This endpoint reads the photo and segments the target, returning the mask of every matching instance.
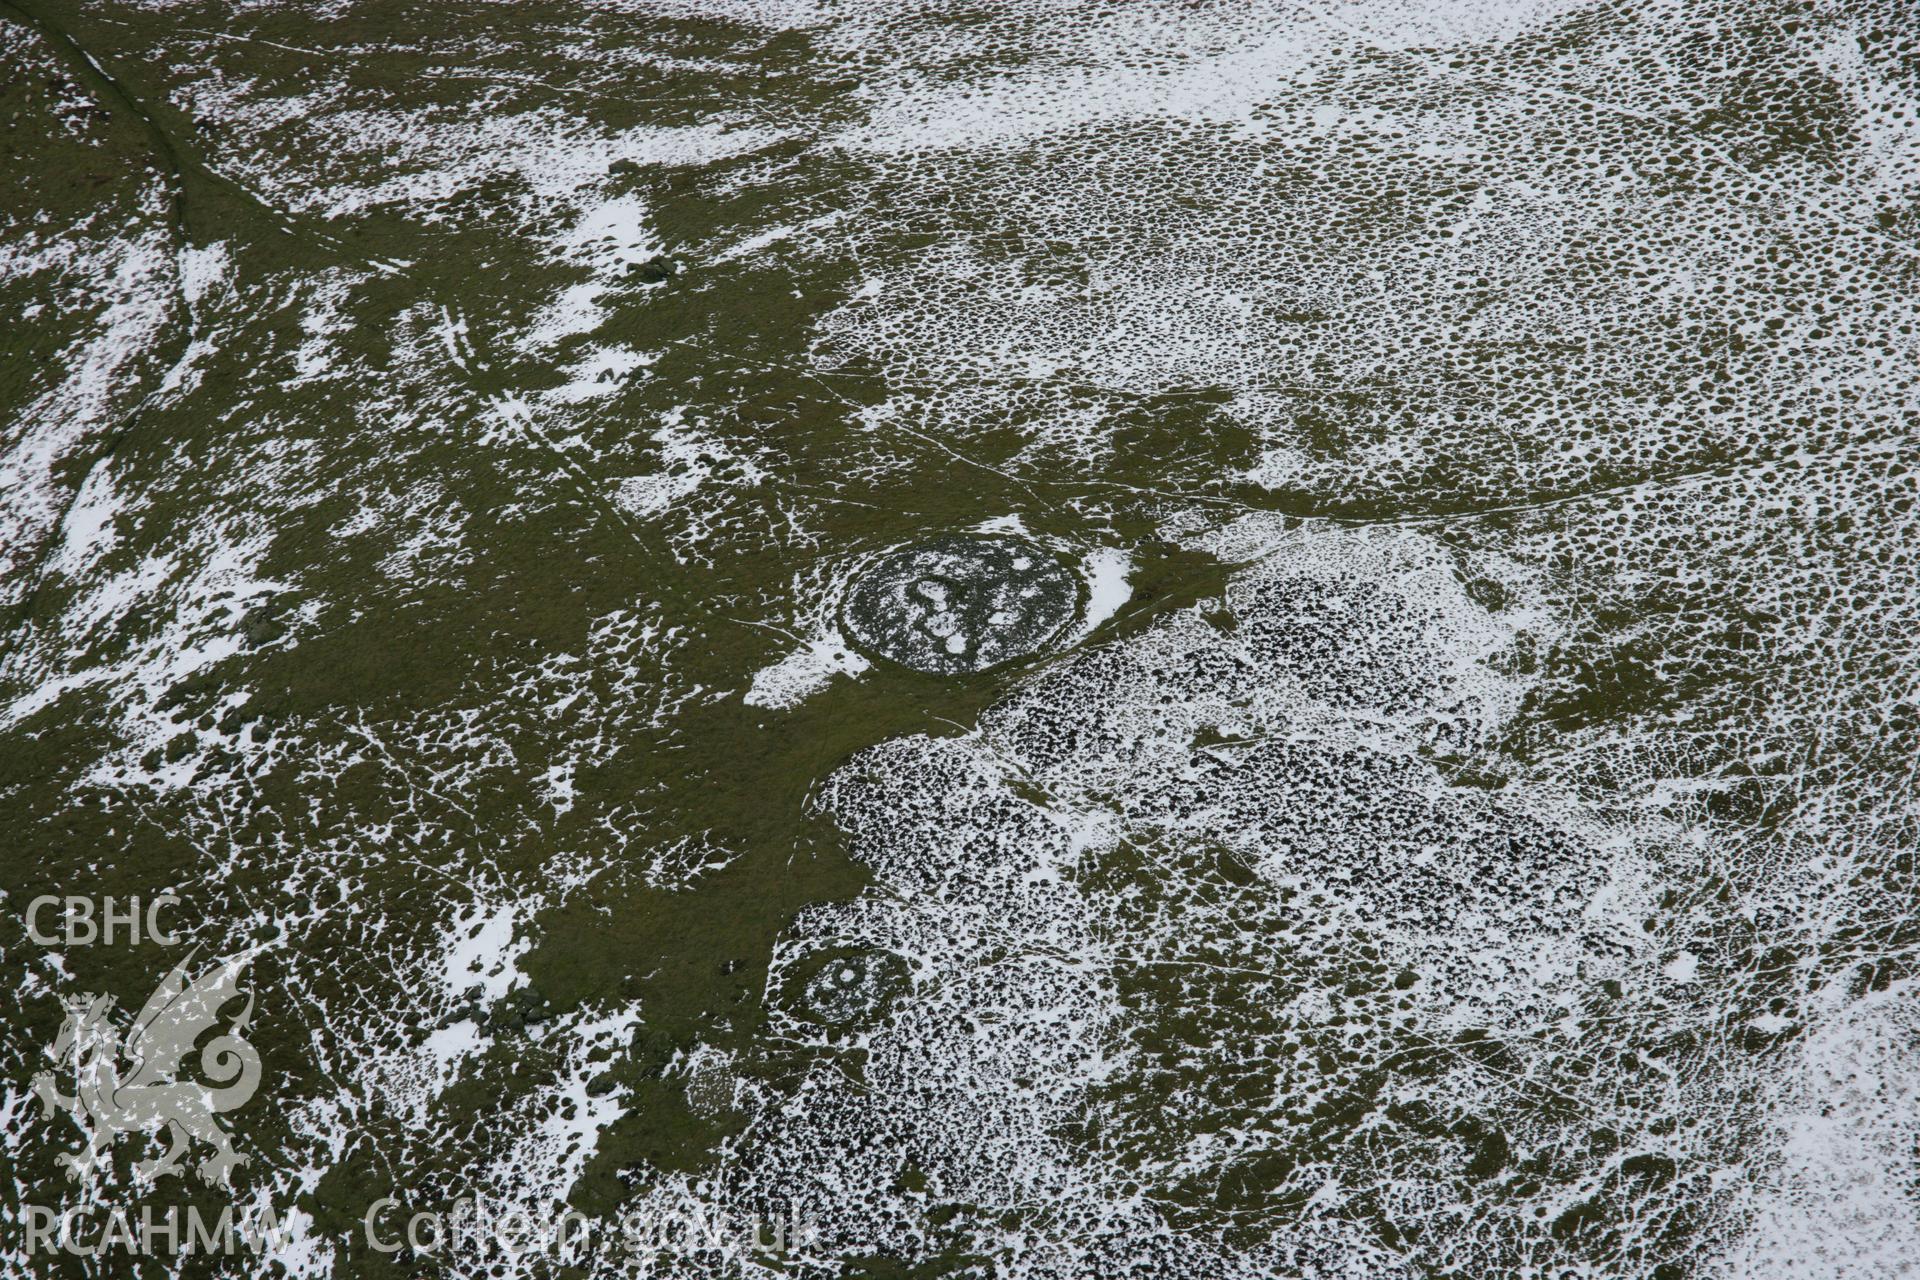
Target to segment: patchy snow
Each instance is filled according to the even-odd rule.
[[[1082,572],[1087,582],[1088,596],[1085,615],[1079,633],[1087,636],[1109,619],[1132,598],[1129,581],[1133,568],[1132,560],[1126,551],[1116,548],[1095,548],[1082,559]]]
[[[743,699],[747,705],[778,709],[794,706],[827,686],[835,675],[857,677],[871,666],[835,629],[806,641],[782,658],[756,672]]]
[[[520,927],[521,913],[510,903],[490,906],[476,903],[455,915],[445,931],[444,980],[448,993],[460,996],[475,985],[481,989],[480,999],[490,1002],[499,1000],[523,980],[516,966],[532,944]]]

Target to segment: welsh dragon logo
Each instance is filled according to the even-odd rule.
[[[196,1169],[205,1183],[226,1185],[233,1167],[247,1163],[215,1117],[244,1105],[262,1080],[259,1053],[243,1037],[252,1016],[252,994],[228,1031],[209,1041],[199,1053],[200,1071],[213,1085],[180,1078],[196,1040],[221,1025],[220,1010],[240,995],[239,976],[250,957],[230,957],[189,978],[190,953],[160,984],[122,1035],[110,1019],[115,1001],[105,996],[73,1002],[50,1053],[63,1077],[70,1060],[76,1091],[70,1098],[57,1092],[55,1072],[40,1072],[32,1086],[51,1116],[60,1110],[72,1115],[88,1139],[79,1150],[59,1157],[74,1182],[88,1178],[123,1135],[170,1131],[170,1146],[162,1156],[134,1164],[135,1175],[145,1182],[176,1172],[195,1141],[213,1148]]]

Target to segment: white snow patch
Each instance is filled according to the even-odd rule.
[[[588,263],[600,270],[638,265],[658,256],[663,248],[645,224],[646,206],[637,197],[627,196],[609,200],[588,209],[570,230],[557,240],[557,249],[567,258]]]
[[[489,1003],[505,996],[521,979],[516,963],[531,947],[529,938],[515,938],[519,914],[513,905],[474,905],[460,913],[444,933],[444,977],[448,993],[458,998],[475,985],[483,989],[482,999]]]
[[[724,443],[687,422],[687,406],[678,406],[663,415],[659,428],[651,435],[661,454],[661,468],[650,475],[626,477],[619,485],[613,498],[617,505],[634,515],[648,517],[659,515],[676,502],[696,492],[723,462],[731,463],[741,473],[740,484],[747,486],[759,484],[765,475],[757,464],[732,452]]]
[[[616,344],[590,347],[583,356],[567,367],[569,382],[542,394],[543,400],[561,404],[572,404],[612,395],[635,371],[644,369],[656,362],[659,354],[636,352]]]
[[[979,532],[989,534],[1003,534],[1031,538],[1022,518],[1016,514],[1010,514],[982,521],[974,527]]]
[[[826,686],[835,675],[858,676],[870,668],[870,663],[855,651],[836,630],[814,637],[776,662],[757,671],[743,700],[748,705],[770,708],[787,708],[797,704]]]
[[[89,473],[64,520],[61,546],[49,562],[49,570],[68,576],[77,576],[112,550],[119,540],[113,521],[122,508],[114,486],[111,458],[103,461]]]
[[[1086,613],[1080,631],[1081,637],[1090,634],[1111,617],[1131,599],[1130,577],[1133,567],[1132,559],[1126,551],[1116,548],[1096,548],[1083,558],[1081,568],[1088,587],[1088,601]]]
[[[228,280],[233,268],[231,252],[225,242],[221,242],[202,247],[188,247],[179,251],[178,266],[182,291],[190,304],[197,305],[218,285]]]

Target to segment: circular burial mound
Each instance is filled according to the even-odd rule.
[[[1076,578],[1044,549],[1021,539],[977,536],[946,536],[902,547],[878,558],[857,574],[842,608],[846,633],[865,651],[920,671],[948,676],[976,672],[1036,651],[1060,633],[1078,612],[1079,590]]]

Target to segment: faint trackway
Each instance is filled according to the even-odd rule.
[[[188,202],[179,154],[165,132],[83,48],[66,33],[13,0],[0,0],[0,16],[7,16],[38,37],[67,64],[81,85],[91,90],[111,114],[130,114],[142,124],[157,155],[168,196],[168,222],[177,250],[187,243]],[[13,659],[19,638],[37,602],[62,529],[93,471],[114,454],[159,390],[148,390],[109,431],[48,526],[26,574],[26,585],[5,626],[5,650],[0,652],[0,671]],[[176,268],[174,279],[178,313],[162,321],[162,333],[172,333],[185,317],[185,329],[159,342],[148,370],[136,375],[135,386],[157,375],[161,386],[192,348],[195,331],[192,311]]]
[[[205,207],[224,198],[244,207],[248,213],[265,219],[274,230],[314,243],[334,256],[365,264],[381,274],[398,275],[403,265],[372,258],[333,236],[302,223],[238,181],[215,168],[179,142],[166,125],[69,32],[31,9],[27,0],[0,0],[0,12],[10,13],[57,50],[76,71],[80,80],[109,106],[135,118],[148,135],[170,185],[175,212],[174,225],[183,242],[210,243],[223,215]]]
[[[471,82],[500,86],[538,89],[559,96],[578,98],[591,102],[617,102],[631,106],[648,106],[669,103],[707,103],[732,101],[725,95],[666,95],[635,98],[598,90],[561,85],[534,77],[507,75],[491,71],[440,70],[424,69],[412,73],[422,79]],[[181,26],[178,31],[226,43],[257,45],[328,61],[351,61],[358,49],[322,49],[291,44],[262,37],[214,31],[202,28]],[[133,26],[121,20],[103,17],[99,21],[119,26]]]
[[[154,349],[148,371],[138,376],[135,385],[158,378],[158,385],[139,397],[107,432],[49,526],[26,577],[26,586],[5,625],[5,649],[0,660],[11,660],[39,598],[59,536],[91,473],[115,454],[188,357],[200,327],[177,269],[178,253],[193,244],[212,242],[221,215],[204,206],[226,200],[252,215],[262,217],[279,232],[318,242],[330,255],[360,257],[335,239],[302,227],[248,189],[204,163],[178,144],[167,128],[71,34],[19,0],[0,0],[0,11],[41,39],[67,66],[77,82],[110,113],[135,119],[148,139],[168,194],[168,221],[176,252],[174,282],[177,311],[163,323],[167,336]],[[392,274],[393,264],[372,262],[373,269]]]
[[[496,415],[519,433],[526,442],[551,460],[566,477],[580,499],[623,530],[649,560],[658,561],[659,557],[625,510],[607,498],[589,469],[547,436],[521,401],[506,394],[483,395]],[[473,348],[464,314],[450,304],[441,303],[442,338],[450,360],[463,376],[471,376],[476,365],[485,372],[489,363]]]
[[[1676,490],[1728,480],[1745,473],[1777,466],[1816,466],[1844,459],[1849,463],[1868,457],[1904,457],[1911,453],[1911,440],[1904,438],[1892,438],[1868,442],[1857,442],[1822,454],[1799,449],[1789,453],[1741,459],[1714,466],[1679,471],[1627,481],[1615,485],[1555,495],[1545,495],[1520,502],[1448,512],[1416,512],[1372,518],[1325,515],[1314,518],[1345,526],[1407,525],[1413,526],[1462,522],[1505,515],[1537,512],[1618,498],[1664,495]]]
[[[26,7],[22,0],[0,0],[0,14],[9,15],[40,37],[67,63],[76,79],[111,111],[133,117],[148,137],[168,188],[171,230],[178,249],[218,240],[216,229],[235,214],[261,219],[271,231],[301,239],[338,263],[408,280],[432,303],[435,290],[409,269],[413,264],[376,258],[289,214],[190,152],[146,106],[70,33]],[[57,538],[84,486],[84,477],[115,454],[191,350],[198,324],[176,270],[174,283],[181,313],[168,326],[185,321],[185,330],[161,348],[160,386],[143,396],[108,434],[56,516],[28,574],[28,585],[6,626],[5,659],[13,655],[42,588]],[[469,388],[554,463],[585,504],[620,527],[650,561],[661,558],[623,511],[606,499],[585,467],[548,439],[517,402]],[[451,338],[447,343],[453,366],[464,376],[471,376],[470,356]],[[465,322],[450,305],[437,304],[450,330],[457,330],[464,342]],[[224,203],[228,209],[207,208]]]

